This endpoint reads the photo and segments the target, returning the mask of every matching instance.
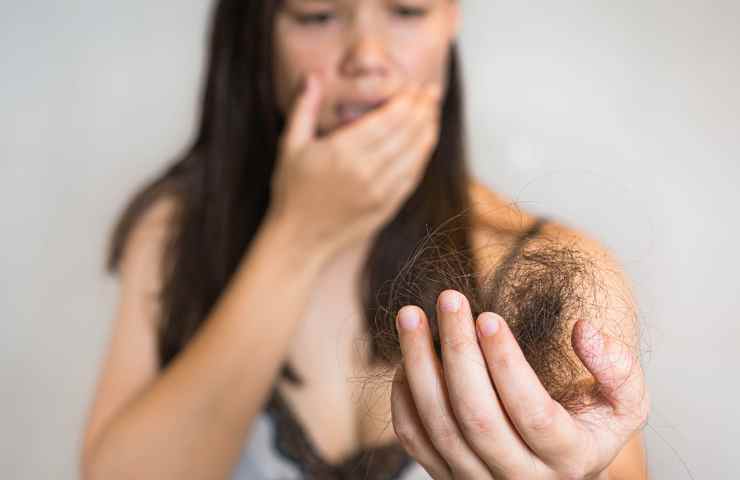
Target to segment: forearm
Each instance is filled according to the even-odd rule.
[[[292,334],[309,298],[312,285],[331,251],[318,245],[308,246],[298,244],[292,222],[265,222],[232,279],[201,328],[184,349],[150,386],[129,402],[102,431],[86,455],[84,478],[93,479],[140,478],[226,479],[237,461],[246,435],[268,394],[286,354]]]
[[[604,480],[648,480],[649,476],[647,461],[642,431],[637,431],[609,466],[607,470],[608,474]]]

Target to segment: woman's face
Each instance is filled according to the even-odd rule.
[[[395,94],[404,85],[409,83],[422,84],[437,83],[446,88],[450,47],[459,30],[460,18],[458,0],[282,0],[275,19],[274,40],[275,69],[274,74],[278,107],[284,115],[291,108],[294,94],[306,74],[312,72],[320,74],[323,95],[319,117],[319,135],[324,135],[348,120],[349,110],[373,108],[380,102]]]

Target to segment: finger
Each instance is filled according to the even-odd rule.
[[[386,177],[384,171],[397,175],[402,172],[408,172],[423,156],[428,154],[437,135],[438,119],[437,106],[439,95],[428,88],[420,96],[408,117],[390,136],[377,147],[373,154],[377,158],[375,168],[380,179]]]
[[[428,322],[423,311],[415,306],[405,306],[399,312],[397,319],[405,373],[415,406],[423,426],[436,450],[441,454],[449,466],[454,478],[477,479],[491,478],[487,468],[466,443],[457,425],[447,397],[447,391],[440,363],[435,352]]]
[[[431,156],[431,148],[437,136],[437,126],[430,124],[426,124],[418,135],[418,138],[412,140],[412,144],[407,146],[377,174],[375,182],[381,191],[390,192],[397,201],[407,198],[411,192],[417,188],[426,171],[426,167]]]
[[[388,159],[394,157],[405,145],[409,144],[419,130],[422,123],[427,117],[427,111],[424,107],[425,92],[422,91],[414,97],[412,105],[406,112],[406,115],[399,119],[398,124],[388,130],[388,135],[374,145],[368,152],[370,154],[379,159],[376,168],[380,168]]]
[[[384,121],[382,117],[383,112],[379,112],[379,121],[385,130],[383,134],[374,138],[373,143],[368,146],[367,150],[368,154],[378,157],[381,164],[392,156],[393,148],[389,149],[388,146],[395,146],[396,151],[408,143],[419,126],[420,121],[425,118],[425,112],[429,111],[426,106],[431,98],[430,86],[414,85],[408,88],[410,100],[406,105],[408,107],[397,115],[388,115]]]
[[[494,473],[506,478],[513,476],[527,477],[536,459],[509,421],[493,387],[475,330],[475,325],[467,298],[455,290],[445,290],[438,297],[437,308],[444,373],[451,405],[462,432],[468,442]]]
[[[331,137],[336,141],[341,142],[363,151],[371,151],[389,137],[401,124],[407,116],[419,94],[419,89],[413,86],[409,86],[404,88],[380,107],[365,114],[347,126],[335,130]]]
[[[432,443],[423,427],[417,411],[402,367],[399,367],[393,380],[391,396],[391,408],[394,431],[404,449],[435,479],[452,480],[452,474],[447,464]]]
[[[376,176],[376,181],[383,191],[394,192],[402,198],[406,198],[410,192],[417,188],[424,175],[433,150],[439,138],[440,128],[440,108],[441,88],[437,85],[432,85],[417,111],[420,112],[417,124],[409,138],[405,138],[404,144],[398,152],[388,152],[380,172]]]
[[[500,316],[490,312],[485,312],[478,316],[477,323],[480,342],[495,388],[509,417],[522,438],[542,461],[552,466],[558,466],[572,457],[573,453],[578,451],[581,438],[578,425],[564,408],[551,398],[525,357],[507,324]]]
[[[319,107],[321,102],[322,88],[318,76],[310,73],[306,77],[303,89],[296,99],[288,120],[286,127],[285,147],[293,151],[300,148],[315,137],[317,127]]]
[[[638,360],[627,345],[615,338],[604,335],[595,328],[591,322],[581,319],[575,324],[572,335],[572,342],[574,350],[586,367],[593,375],[599,385],[599,389],[614,410],[614,414],[638,426],[647,419],[649,408],[649,399],[644,379],[644,374]]]

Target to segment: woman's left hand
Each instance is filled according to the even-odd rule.
[[[506,322],[491,312],[481,313],[474,324],[468,300],[456,290],[446,290],[438,297],[437,310],[442,359],[437,358],[427,318],[421,308],[409,305],[400,309],[397,321],[404,362],[394,380],[391,398],[394,429],[403,447],[435,480],[486,479],[604,479],[609,465],[636,430],[640,429],[647,419],[649,402],[640,365],[631,351],[617,341],[599,333],[588,321],[579,320],[574,327],[573,342],[575,352],[594,377],[608,402],[575,415],[551,398],[525,358]]]

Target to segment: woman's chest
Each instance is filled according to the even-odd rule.
[[[282,379],[278,387],[317,450],[330,462],[345,458],[359,450],[373,446],[384,445],[397,441],[392,426],[390,401],[392,370],[368,367],[368,353],[369,343],[359,287],[360,274],[364,264],[366,250],[356,250],[340,257],[327,267],[316,283],[312,297],[299,323],[288,354],[288,361],[306,385],[297,387]],[[487,268],[497,264],[509,250],[513,236],[490,229],[475,228],[471,233],[471,242],[478,272],[484,275],[490,274]],[[521,226],[527,226],[529,222],[520,221]]]
[[[278,388],[314,446],[327,461],[336,462],[351,455],[358,450],[395,441],[390,412],[390,382],[377,377],[379,370],[368,367],[367,356],[367,339],[358,283],[363,257],[361,251],[347,253],[328,266],[316,283],[313,295],[300,320],[287,357],[290,365],[304,382],[304,386],[296,386],[283,379],[278,383]]]

